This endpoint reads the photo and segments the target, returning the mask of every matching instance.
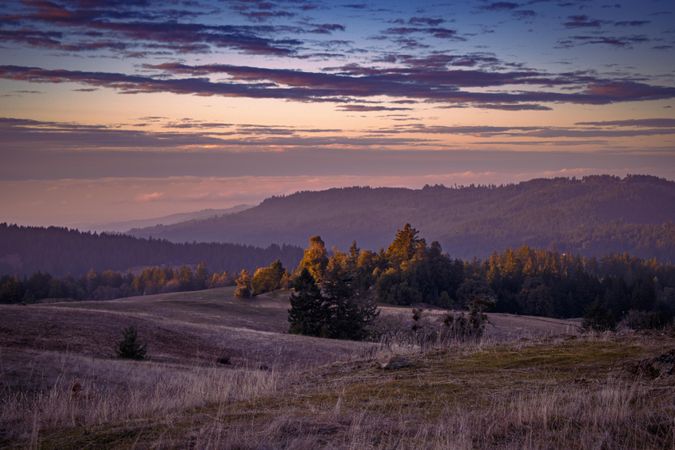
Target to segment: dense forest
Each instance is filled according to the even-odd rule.
[[[493,252],[526,245],[531,247],[589,256],[597,256],[625,252],[645,258],[655,257],[663,261],[675,261],[675,182],[649,176],[634,175],[623,178],[608,176],[591,176],[580,179],[557,178],[536,180],[503,186],[469,186],[459,187],[427,186],[421,189],[355,187],[314,192],[300,192],[292,195],[267,199],[258,206],[232,215],[131,231],[134,236],[165,238],[175,242],[201,241],[230,242],[258,245],[283,242],[295,245],[303,245],[307,236],[319,234],[330,244],[345,248],[355,239],[366,248],[379,248],[387,245],[387,238],[404,222],[416,223],[426,239],[439,241],[450,254],[459,258],[487,257]]]
[[[107,270],[122,271],[136,270],[151,266],[195,266],[201,262],[205,263],[212,271],[236,272],[244,268],[251,270],[279,259],[288,267],[294,267],[303,255],[300,247],[271,245],[265,249],[244,245],[217,243],[183,243],[179,244],[157,239],[141,239],[119,234],[92,233],[55,227],[26,227],[1,223],[0,228],[0,275],[5,274],[24,276],[39,272],[48,273],[54,277],[69,275],[77,277],[85,274],[92,269],[99,272]]]

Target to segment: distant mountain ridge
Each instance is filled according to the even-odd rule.
[[[184,213],[178,213],[165,216],[146,219],[142,219],[93,224],[78,224],[74,226],[80,230],[100,232],[126,232],[133,229],[163,225],[169,225],[184,222],[237,213],[252,207],[252,205],[240,204],[229,208],[221,209],[207,209]]]
[[[602,255],[613,252],[629,252],[639,256],[675,261],[675,182],[647,175],[630,175],[623,178],[605,175],[597,175],[576,179],[563,178],[539,179],[503,186],[474,186],[462,187],[426,186],[422,189],[353,187],[301,192],[286,196],[268,198],[257,206],[232,215],[132,230],[133,236],[162,238],[177,242],[229,242],[265,246],[275,242],[305,246],[308,235],[320,234],[328,245],[345,249],[355,238],[361,247],[375,249],[387,246],[397,228],[408,222],[414,225],[428,241],[438,240],[449,254],[463,258],[484,257],[495,251],[522,245],[567,251],[585,255]]]

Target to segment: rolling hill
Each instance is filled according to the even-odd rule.
[[[474,186],[460,187],[426,186],[422,189],[352,187],[313,192],[300,192],[288,196],[268,198],[256,207],[231,215],[131,230],[133,236],[161,238],[176,242],[197,241],[212,242],[232,242],[264,246],[272,243],[305,244],[308,236],[318,234],[330,245],[346,248],[355,238],[361,247],[375,249],[388,245],[397,229],[407,222],[413,224],[428,241],[438,240],[450,255],[463,258],[484,257],[495,251],[522,245],[567,251],[585,255],[602,255],[614,252],[629,252],[636,255],[671,261],[675,259],[675,182],[650,176],[633,175],[623,178],[608,176],[591,176],[580,179],[539,179],[503,186]]]

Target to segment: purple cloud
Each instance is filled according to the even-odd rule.
[[[369,75],[336,74],[226,65],[212,65],[192,66],[174,63],[147,66],[169,74],[187,74],[194,75],[227,74],[231,80],[224,82],[213,82],[206,78],[180,78],[154,77],[116,73],[57,70],[17,66],[0,66],[0,78],[43,83],[74,82],[92,86],[112,88],[128,94],[162,92],[184,94],[283,99],[294,101],[352,103],[354,99],[381,96],[412,99],[451,104],[459,103],[481,105],[554,102],[601,105],[629,101],[668,99],[675,97],[675,87],[656,86],[628,81],[606,81],[573,74],[548,75],[530,71],[498,73],[474,70],[420,71],[409,69],[375,70]],[[463,87],[494,87],[517,84],[545,86],[577,85],[580,80],[588,80],[583,90],[575,92],[536,91],[476,92],[459,89]]]
[[[509,11],[514,10],[520,7],[520,4],[512,2],[504,1],[500,1],[494,2],[488,4],[481,7],[481,9],[489,11]]]
[[[466,39],[458,35],[457,30],[443,27],[426,27],[404,26],[400,27],[390,27],[383,31],[382,34],[390,36],[407,36],[411,34],[425,34],[440,39],[447,39],[459,41],[465,41]]]
[[[646,119],[635,119],[623,120],[603,121],[581,122],[577,122],[576,125],[602,126],[603,127],[651,127],[655,128],[659,127],[670,128],[675,128],[675,119],[669,118],[650,118]]]
[[[650,42],[650,38],[644,35],[622,36],[581,35],[577,35],[558,41],[558,48],[570,48],[581,45],[594,45],[598,44],[621,48],[631,48],[635,44],[645,43]]]
[[[392,107],[377,105],[350,104],[349,104],[340,105],[336,108],[341,111],[356,112],[368,112],[391,111],[407,111],[412,110],[412,108],[404,107]]]
[[[568,17],[568,19],[563,25],[567,28],[597,28],[601,27],[604,22],[600,20],[596,19],[592,19],[585,15],[573,15]]]
[[[56,3],[42,1],[28,3],[22,12],[0,16],[3,39],[36,47],[55,48],[70,51],[81,51],[105,49],[125,52],[134,47],[141,57],[148,51],[164,49],[180,53],[203,53],[215,48],[225,48],[246,53],[281,56],[295,56],[303,42],[295,38],[279,37],[285,34],[319,33],[323,34],[342,29],[340,24],[320,24],[305,28],[300,27],[259,25],[211,25],[176,20],[187,15],[156,7],[153,13],[137,10],[133,2],[108,2],[104,4],[78,1]],[[58,31],[44,29],[49,26],[56,27]],[[260,6],[263,2],[255,2]]]
[[[445,22],[445,20],[441,18],[421,17],[411,17],[408,21],[409,25],[420,26],[426,26],[435,27]]]
[[[621,27],[637,27],[646,25],[650,23],[651,23],[651,21],[645,20],[629,20],[625,21],[614,21],[613,25]]]

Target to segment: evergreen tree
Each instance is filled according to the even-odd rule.
[[[143,360],[145,357],[147,349],[146,345],[139,342],[136,329],[134,326],[130,326],[123,331],[123,336],[117,346],[116,352],[118,357],[125,359]]]
[[[291,307],[288,313],[288,320],[290,324],[289,332],[295,334],[329,337],[328,325],[331,313],[314,278],[307,269],[302,269],[300,273],[295,279],[292,286],[293,290],[290,296],[290,301]]]
[[[362,340],[368,336],[368,328],[377,316],[376,304],[366,297],[361,297],[353,284],[353,275],[345,264],[339,264],[343,259],[336,255],[329,263],[326,272],[324,281],[321,286],[325,300],[330,310],[330,319],[327,325],[329,338],[341,339]]]
[[[412,259],[420,243],[424,243],[424,240],[418,237],[419,232],[408,223],[406,223],[403,228],[397,231],[395,238],[386,251],[386,258],[393,267],[399,267]]]
[[[362,340],[368,336],[368,328],[377,315],[377,309],[375,303],[366,298],[358,298],[356,293],[351,284],[352,279],[350,273],[337,263],[337,258],[328,263],[324,279],[320,286],[316,282],[307,269],[303,269],[295,281],[290,299],[291,305],[289,312],[290,332],[294,333],[338,339]]]

